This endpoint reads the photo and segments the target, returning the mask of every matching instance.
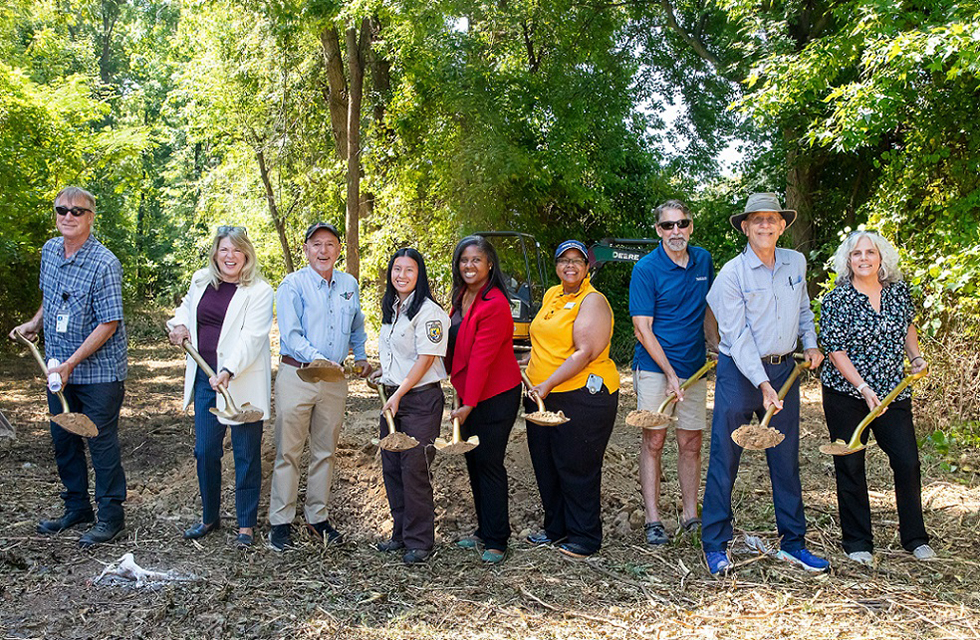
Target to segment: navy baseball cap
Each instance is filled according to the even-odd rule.
[[[558,245],[555,254],[555,259],[559,258],[563,253],[570,249],[576,249],[580,251],[587,260],[588,258],[588,250],[585,244],[579,240],[569,239]]]
[[[340,233],[336,227],[332,224],[320,221],[309,226],[305,234],[305,242],[308,242],[312,235],[317,231],[321,229],[325,229],[335,236],[338,240],[342,240]]]

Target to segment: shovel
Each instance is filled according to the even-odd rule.
[[[16,433],[14,428],[1,411],[0,414],[0,438],[8,438],[16,439]]]
[[[388,426],[388,435],[376,442],[381,449],[393,452],[399,452],[409,450],[415,447],[419,444],[415,438],[404,433],[397,431],[394,422],[393,416],[389,410],[385,410],[384,416]],[[382,384],[367,379],[368,385],[378,391],[383,407],[387,402],[387,398]]]
[[[313,361],[306,366],[298,369],[296,373],[299,378],[304,382],[313,383],[322,381],[333,382],[344,380],[346,376],[346,372],[344,368],[338,364],[328,360],[322,360],[318,359]]]
[[[263,411],[247,402],[239,408],[224,385],[219,385],[218,390],[223,396],[225,400],[225,410],[220,410],[215,407],[208,409],[212,414],[235,423],[249,423],[262,420]],[[185,338],[181,346],[191,357],[208,377],[215,377],[215,373],[193,346],[189,340]]]
[[[442,453],[449,454],[464,454],[476,448],[479,444],[479,437],[474,435],[464,441],[461,437],[461,426],[458,418],[453,418],[452,423],[452,441],[448,442],[444,439],[440,437],[435,439],[433,446]],[[453,410],[459,409],[459,401],[458,397],[454,392],[453,401]]]
[[[529,396],[537,403],[538,411],[530,413],[525,413],[524,417],[526,421],[543,426],[557,426],[570,420],[560,411],[556,413],[547,410],[542,400],[536,395]],[[522,368],[521,377],[523,382],[528,390],[533,389],[533,385]]]
[[[917,373],[908,375],[882,400],[880,404],[870,411],[866,417],[857,425],[853,434],[848,442],[838,439],[831,443],[822,445],[819,449],[822,453],[833,455],[848,455],[865,449],[867,445],[861,443],[861,437],[863,433],[870,424],[899,394],[903,390],[913,382],[927,375],[929,370],[925,369]]]
[[[626,419],[626,423],[631,426],[649,429],[662,427],[676,418],[666,413],[667,407],[676,400],[675,394],[671,393],[663,401],[656,412],[651,412],[647,410],[635,410],[630,412]],[[716,365],[717,360],[709,360],[679,387],[683,391],[690,387]]]
[[[70,432],[85,437],[94,437],[98,435],[98,429],[89,417],[80,413],[71,413],[64,394],[60,391],[55,394],[58,398],[62,406],[62,413],[51,417],[51,421]],[[15,331],[14,334],[17,341],[28,347],[44,374],[46,381],[48,377],[48,369],[42,356],[34,343],[26,338],[19,332]]]
[[[749,450],[762,450],[773,447],[781,443],[785,436],[777,430],[768,426],[771,419],[775,412],[775,405],[771,405],[759,424],[744,424],[731,433],[731,437],[734,442],[744,449]],[[788,393],[796,379],[804,369],[808,369],[811,365],[807,360],[796,364],[792,372],[778,392],[777,396],[779,400],[783,400]]]

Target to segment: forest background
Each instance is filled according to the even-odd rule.
[[[448,256],[459,237],[475,230],[514,230],[534,234],[546,255],[563,238],[654,237],[652,209],[666,198],[683,198],[696,213],[694,242],[713,251],[717,267],[737,253],[743,242],[726,221],[752,191],[776,191],[801,215],[782,242],[808,255],[814,295],[831,282],[826,263],[845,232],[862,225],[879,230],[898,245],[921,312],[919,320],[940,389],[954,383],[969,397],[938,404],[933,427],[951,426],[976,437],[978,410],[975,347],[980,309],[980,117],[980,3],[954,0],[765,0],[360,0],[349,2],[325,0],[3,0],[0,16],[0,323],[9,328],[37,309],[40,246],[55,233],[51,203],[56,192],[68,183],[83,186],[98,196],[97,236],[122,260],[132,339],[160,338],[152,311],[174,306],[202,261],[216,224],[243,224],[258,249],[263,270],[273,284],[302,264],[302,232],[311,221],[326,220],[345,230],[346,252],[340,267],[359,276],[367,310],[375,322],[384,265],[394,248],[419,246],[444,297],[450,278]],[[617,308],[619,365],[627,364],[631,337],[625,309],[629,267],[604,271],[601,286]]]

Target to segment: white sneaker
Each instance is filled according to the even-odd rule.
[[[847,553],[847,557],[851,560],[860,564],[870,566],[874,564],[873,555],[867,551],[856,551],[854,552]]]
[[[936,554],[932,548],[927,544],[921,544],[913,550],[913,554],[916,559],[922,561],[930,560],[935,558]]]

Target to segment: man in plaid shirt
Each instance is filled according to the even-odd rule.
[[[56,359],[62,364],[50,370],[60,374],[65,385],[63,391],[71,411],[86,414],[98,428],[98,435],[87,440],[95,476],[95,499],[98,506],[98,522],[80,538],[79,546],[86,547],[112,540],[124,530],[123,502],[126,497],[126,481],[120,458],[118,422],[127,371],[127,344],[122,305],[122,272],[119,260],[91,234],[95,211],[95,200],[91,193],[76,187],[66,187],[55,198],[56,225],[61,235],[46,242],[42,250],[40,281],[43,303],[31,320],[14,329],[32,340],[43,328],[46,357]],[[54,534],[79,524],[92,523],[95,519],[88,492],[88,473],[83,437],[64,430],[52,422],[50,426],[58,471],[64,487],[65,513],[59,518],[40,521],[37,530],[43,534]],[[47,393],[52,415],[61,411],[60,403],[55,395]]]

